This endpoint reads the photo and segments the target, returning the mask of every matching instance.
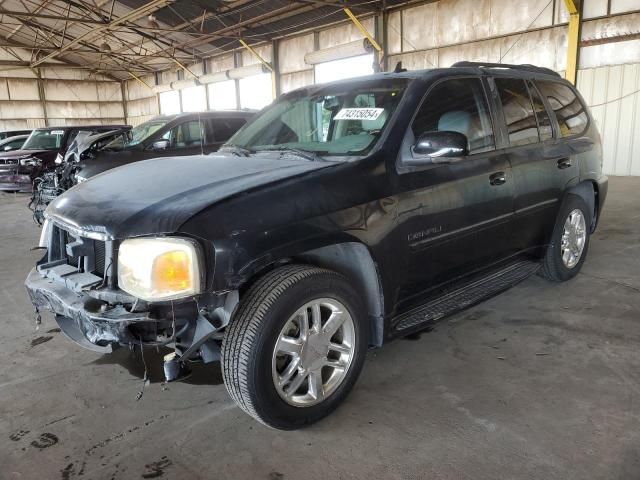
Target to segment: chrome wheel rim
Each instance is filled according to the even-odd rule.
[[[346,307],[336,299],[320,298],[307,303],[297,310],[287,321],[278,336],[272,358],[272,371],[274,384],[279,395],[288,404],[298,407],[307,407],[320,403],[333,394],[344,380],[350,368],[355,352],[355,329],[353,319]]]
[[[583,252],[586,240],[586,223],[582,211],[578,209],[574,209],[568,216],[565,222],[561,239],[561,250],[562,260],[565,266],[570,269],[576,266],[580,260]]]

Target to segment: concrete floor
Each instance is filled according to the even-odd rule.
[[[145,355],[153,383],[143,387],[141,360],[124,349],[104,358],[75,346],[56,331],[53,319],[46,317],[36,333],[30,306],[22,282],[38,255],[28,249],[37,242],[39,229],[31,222],[25,196],[0,195],[0,324],[4,330],[0,338],[0,479],[130,479],[137,478],[198,479],[381,479],[640,479],[640,178],[612,178],[606,209],[581,275],[566,284],[552,284],[536,277],[487,302],[447,320],[416,339],[398,341],[370,354],[362,376],[347,402],[329,418],[303,431],[281,432],[264,428],[234,406],[222,385],[219,366],[197,369],[189,382],[162,387],[159,358]]]

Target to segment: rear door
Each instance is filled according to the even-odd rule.
[[[506,149],[513,173],[515,187],[513,240],[519,250],[525,250],[546,244],[552,232],[557,214],[566,186],[577,173],[577,166],[571,164],[566,147],[557,137],[546,101],[532,82],[519,78],[496,77],[495,82],[502,112],[501,118],[505,132]]]
[[[489,109],[483,81],[476,77],[445,79],[431,87],[418,111],[405,140],[405,145],[412,145],[421,134],[432,131],[455,131],[468,136],[469,155],[455,162],[446,164],[431,164],[415,169],[401,169],[398,179],[398,229],[402,237],[397,243],[407,245],[406,277],[398,297],[404,309],[421,302],[427,290],[436,293],[440,286],[508,256],[512,247],[509,236],[513,211],[513,181],[507,157],[496,149],[494,119]],[[412,155],[405,150],[401,155]]]

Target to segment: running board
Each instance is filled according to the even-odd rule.
[[[476,304],[497,294],[508,289],[532,275],[540,268],[540,263],[528,260],[521,260],[491,273],[487,276],[474,281],[466,285],[444,294],[425,304],[397,317],[393,323],[397,334],[404,335],[424,324],[436,321],[443,317]]]

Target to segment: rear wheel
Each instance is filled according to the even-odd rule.
[[[222,363],[225,385],[230,395],[243,410],[266,425],[281,429],[295,429],[323,418],[339,405],[352,388],[362,368],[367,347],[367,324],[359,297],[344,277],[332,271],[301,265],[293,265],[276,269],[263,277],[249,289],[230,323],[222,344]]]
[[[591,223],[591,214],[586,203],[581,197],[574,195],[569,195],[563,205],[556,222],[551,243],[548,248],[543,263],[542,274],[545,278],[555,281],[566,281],[575,276],[580,270],[587,254],[590,236],[589,231]]]

